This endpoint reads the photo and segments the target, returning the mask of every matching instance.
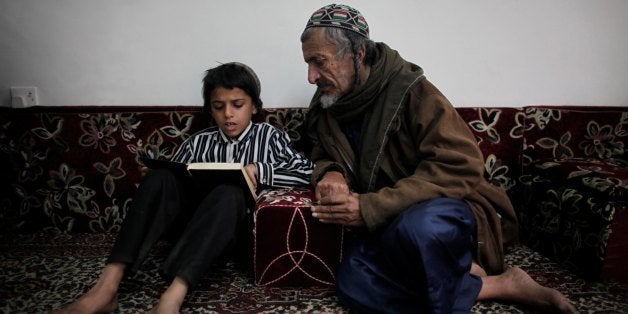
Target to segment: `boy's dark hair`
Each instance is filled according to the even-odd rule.
[[[236,62],[229,62],[208,70],[207,69],[203,82],[202,94],[204,102],[203,109],[204,114],[208,117],[208,121],[212,121],[210,104],[212,91],[219,87],[230,89],[235,88],[239,88],[246,92],[251,98],[255,107],[257,108],[257,113],[260,115],[263,103],[260,98],[261,87],[257,76],[253,70],[244,64]]]

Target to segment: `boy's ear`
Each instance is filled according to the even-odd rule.
[[[211,112],[208,106],[204,106],[202,110],[202,115],[204,118],[204,123],[207,127],[212,126],[216,124],[211,114]]]
[[[209,120],[213,117],[211,117],[210,109],[209,111],[208,106],[204,105],[202,109],[202,114],[205,119],[205,120]]]

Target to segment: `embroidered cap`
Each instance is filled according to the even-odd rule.
[[[353,31],[363,36],[368,39],[369,37],[369,29],[365,19],[359,11],[349,6],[341,4],[331,4],[321,8],[312,14],[307,23],[305,29],[313,27],[337,27]]]

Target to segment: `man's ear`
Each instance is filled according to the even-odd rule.
[[[358,59],[360,63],[360,64],[364,64],[365,61],[366,49],[363,45],[363,47],[359,49],[358,54]]]

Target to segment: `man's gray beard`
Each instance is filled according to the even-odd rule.
[[[325,94],[324,94],[320,97],[320,101],[322,108],[326,109],[330,107],[335,104],[339,97]]]

